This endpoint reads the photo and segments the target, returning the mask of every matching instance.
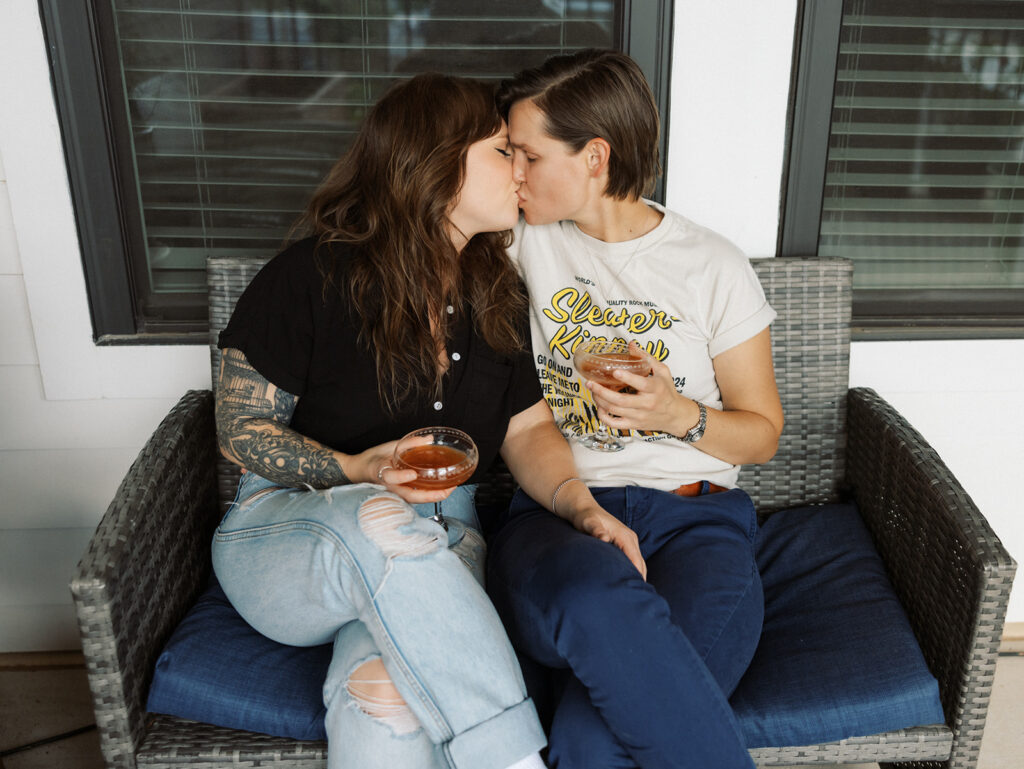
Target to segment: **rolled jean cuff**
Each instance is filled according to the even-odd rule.
[[[444,746],[450,767],[457,769],[502,769],[538,751],[546,745],[546,738],[542,729],[532,700],[528,698],[518,704],[454,737]]]

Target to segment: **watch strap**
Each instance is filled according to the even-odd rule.
[[[679,440],[685,443],[694,443],[698,441],[702,438],[705,431],[707,418],[707,409],[703,403],[695,401],[699,411],[699,418],[697,424],[689,430],[683,436],[679,436]]]

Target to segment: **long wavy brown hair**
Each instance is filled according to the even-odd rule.
[[[317,251],[327,291],[336,288],[346,295],[361,319],[360,339],[375,355],[381,401],[393,413],[409,397],[440,394],[444,372],[438,352],[450,342],[453,317],[443,310],[448,304],[470,315],[479,333],[492,348],[507,355],[524,348],[526,330],[517,323],[526,305],[525,290],[506,253],[512,232],[481,233],[472,238],[459,254],[451,242],[448,213],[462,189],[469,145],[498,133],[502,120],[495,106],[493,87],[476,81],[429,73],[395,84],[369,111],[355,141],[317,189],[299,225],[319,237]],[[338,264],[330,246],[333,242],[348,245],[345,265]]]

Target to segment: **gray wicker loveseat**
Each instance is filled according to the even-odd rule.
[[[830,503],[842,497],[854,500],[937,686],[944,722],[811,745],[756,747],[750,751],[759,766],[912,761],[914,766],[970,769],[976,765],[1006,605],[1015,565],[981,514],[941,460],[914,429],[870,389],[847,389],[852,266],[843,260],[778,258],[753,261],[767,294],[780,316],[773,327],[773,354],[787,422],[776,459],[764,466],[744,469],[739,484],[751,494],[764,521],[779,510]],[[105,759],[108,767],[280,766],[301,769],[325,766],[326,745],[230,729],[146,712],[147,695],[161,648],[207,584],[210,572],[209,542],[221,512],[233,496],[237,472],[219,457],[215,443],[212,394],[208,391],[187,392],[158,428],[129,471],[95,533],[71,583]],[[237,297],[264,261],[259,259],[215,258],[209,262],[212,363],[217,368],[216,335],[226,322]],[[510,492],[510,478],[498,471],[479,497],[484,504],[500,505]]]

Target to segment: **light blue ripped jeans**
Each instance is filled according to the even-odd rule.
[[[358,484],[321,491],[280,488],[252,472],[244,474],[235,501],[218,528],[213,541],[213,563],[218,580],[237,611],[262,634],[285,645],[310,646],[334,641],[334,654],[324,686],[329,768],[431,769],[501,769],[543,748],[545,741],[532,701],[527,697],[519,665],[501,623],[482,586],[484,548],[473,503],[475,487],[460,486],[442,505],[449,532],[431,520],[433,504],[410,506],[378,485]],[[405,704],[386,715],[349,689],[350,679],[358,667],[379,657]]]

